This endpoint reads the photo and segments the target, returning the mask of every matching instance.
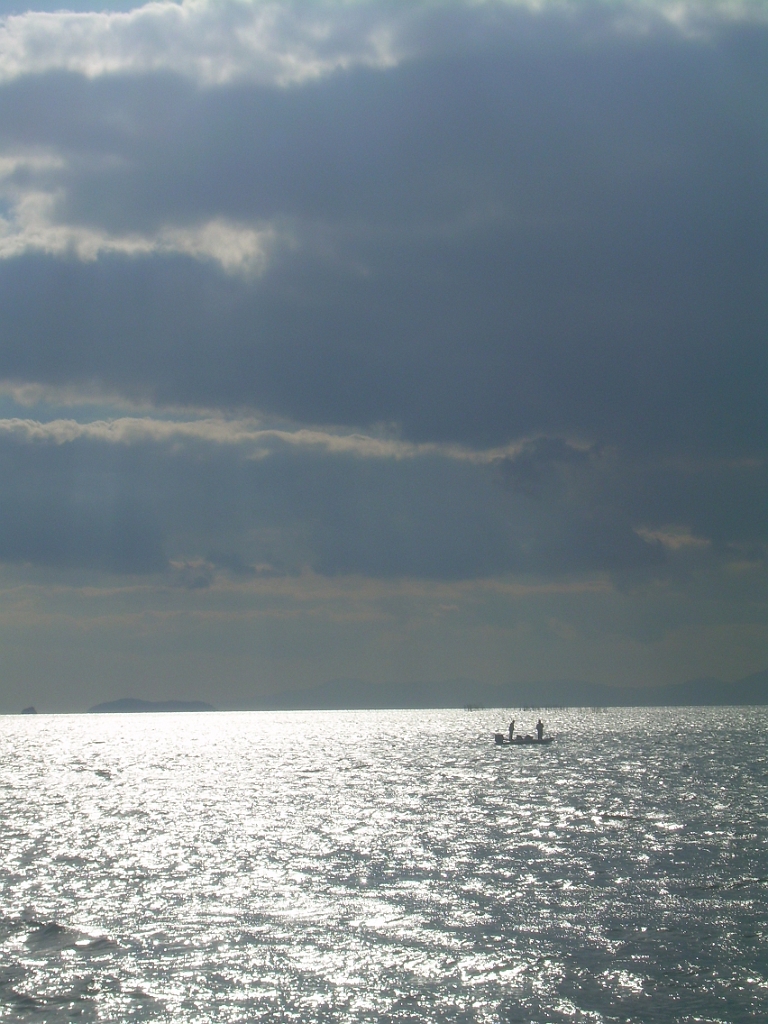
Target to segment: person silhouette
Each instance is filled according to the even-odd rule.
[[[540,717],[536,725],[536,729],[538,740],[540,743],[543,739],[544,725]]]
[[[509,742],[511,743],[513,742],[513,738],[515,726],[515,721],[514,719],[510,722],[509,729]]]

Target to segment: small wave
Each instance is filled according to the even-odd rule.
[[[81,954],[89,955],[110,949],[118,948],[118,944],[105,936],[94,936],[69,928],[54,921],[45,923],[34,920],[30,921],[19,922],[20,926],[25,926],[32,929],[28,934],[25,941],[28,948],[40,952],[56,952],[68,949],[74,950]]]
[[[37,1000],[27,994],[18,992],[12,989],[7,995],[6,1000],[8,1004],[18,1011],[28,1011],[33,1012],[39,1010],[43,1005]]]
[[[34,930],[27,936],[26,944],[33,949],[40,950],[64,949],[74,947],[76,939],[75,933],[56,922],[45,923],[38,923]]]
[[[768,884],[768,876],[762,876],[760,877],[747,877],[739,879],[709,883],[701,887],[706,890],[713,891],[722,891],[743,889],[752,885],[763,885]]]

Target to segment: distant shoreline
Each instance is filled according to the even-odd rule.
[[[374,685],[359,679],[336,679],[302,690],[290,690],[265,696],[228,701],[227,711],[439,710],[453,709],[473,712],[505,708],[522,710],[584,708],[683,707],[758,707],[768,705],[768,669],[731,683],[711,678],[657,687],[623,689],[575,681],[553,681],[537,685],[485,685],[469,679],[433,682]],[[206,702],[197,700],[170,700],[154,701],[128,697],[96,704],[84,712],[97,714],[211,712],[222,710]],[[15,714],[36,714],[31,705]]]
[[[358,679],[336,679],[308,689],[277,693],[254,702],[254,710],[374,710],[455,708],[459,709],[591,707],[635,707],[762,706],[768,704],[768,669],[731,683],[709,678],[662,686],[620,688],[574,680],[550,681],[535,685],[489,685],[466,679],[405,684],[372,685]]]
[[[526,705],[512,702],[495,704],[471,709],[455,704],[443,704],[411,706],[333,706],[321,707],[305,705],[281,706],[280,705],[219,708],[200,702],[180,702],[157,702],[160,706],[153,706],[153,702],[145,702],[147,707],[125,709],[118,707],[106,708],[95,706],[85,711],[50,711],[36,712],[35,717],[92,715],[96,714],[213,713],[217,715],[263,713],[272,714],[358,712],[418,712],[461,711],[469,714],[474,712],[535,713],[544,712],[640,710],[671,709],[686,710],[698,709],[741,710],[752,708],[764,708],[768,705],[766,701],[715,704],[711,703],[607,704],[588,704],[583,703]],[[26,717],[25,712],[0,712],[0,718],[11,717]]]

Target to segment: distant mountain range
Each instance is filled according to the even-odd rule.
[[[131,698],[124,698],[118,700],[97,704],[89,709],[89,713],[131,713],[164,712],[200,712],[217,710],[212,706],[202,701],[181,701],[177,700],[161,701],[150,701]]]
[[[540,684],[495,686],[462,680],[438,683],[372,685],[356,680],[335,680],[306,690],[285,692],[257,702],[260,708],[285,710],[430,708],[436,707],[628,706],[768,705],[768,669],[746,677],[734,683],[727,683],[711,678],[693,680],[682,684],[639,688],[621,688],[576,681],[553,682]]]
[[[768,705],[768,669],[729,684],[708,677],[681,684],[639,688],[622,688],[577,681],[551,682],[541,684],[494,686],[463,679],[437,683],[371,685],[355,679],[331,681],[306,690],[285,692],[257,701],[253,706],[262,710],[421,709],[445,707],[461,707],[628,706]],[[217,710],[203,701],[151,701],[132,698],[124,698],[95,705],[89,709],[90,713],[201,712]]]

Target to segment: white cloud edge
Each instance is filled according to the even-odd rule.
[[[0,19],[0,83],[31,74],[66,71],[92,78],[113,74],[176,73],[209,87],[244,80],[279,87],[301,84],[356,65],[384,69],[395,66],[409,55],[408,24],[422,12],[434,13],[435,2],[395,5],[364,0],[317,0],[312,4],[273,0],[247,3],[243,0],[156,0],[128,11],[54,12],[31,11]],[[705,32],[713,23],[743,21],[768,23],[768,6],[764,0],[601,0],[608,27],[620,32],[646,32],[659,21],[690,35]],[[518,7],[537,15],[553,11],[574,15],[584,8],[582,0],[450,0],[453,6],[462,1],[465,7],[501,6]]]
[[[162,413],[169,418],[176,417],[198,418],[217,417],[220,410],[186,405],[164,405],[160,407],[150,400],[132,399],[115,391],[107,390],[96,381],[75,385],[64,385],[46,384],[35,381],[23,381],[0,378],[0,400],[8,397],[15,405],[25,408],[43,407],[54,408],[82,408],[94,406],[136,414]]]
[[[688,526],[671,524],[655,528],[644,526],[635,528],[635,533],[644,541],[649,544],[659,544],[669,551],[674,552],[686,550],[705,549],[711,547],[711,540],[695,535]]]
[[[392,51],[392,26],[380,18],[371,17],[375,5],[321,2],[310,4],[275,2],[246,3],[241,0],[156,0],[128,11],[98,12],[26,12],[0,20],[0,83],[25,75],[64,70],[93,78],[109,74],[175,73],[209,86],[244,79],[275,86],[293,85],[357,65],[385,68],[396,64],[401,57]]]
[[[488,464],[503,458],[515,458],[532,439],[526,438],[507,445],[485,449],[474,449],[459,445],[433,442],[419,443],[355,432],[343,433],[305,427],[290,429],[267,427],[254,418],[227,419],[215,416],[182,421],[144,416],[124,416],[84,422],[68,418],[59,418],[48,421],[17,417],[0,419],[0,436],[11,436],[28,443],[69,444],[80,440],[123,445],[143,443],[176,444],[190,442],[245,448],[247,458],[258,459],[271,455],[278,446],[317,451],[332,455],[349,455],[368,459],[401,461],[427,457],[436,457],[477,464]],[[579,442],[567,439],[566,443],[575,448],[583,447]]]
[[[41,419],[30,416],[8,416],[0,419],[0,437],[13,437],[24,443],[70,444],[81,441],[120,445],[151,443],[172,445],[175,451],[186,442],[243,449],[245,458],[258,459],[270,456],[279,449],[312,450],[323,454],[398,461],[433,457],[480,465],[517,457],[541,439],[559,440],[575,452],[586,453],[594,450],[593,441],[582,436],[534,432],[497,446],[481,449],[453,443],[408,441],[395,436],[397,425],[382,425],[380,433],[366,433],[337,426],[323,427],[301,424],[244,410],[240,415],[233,409],[228,416],[219,409],[181,405],[159,405],[149,399],[143,401],[108,391],[95,382],[90,385],[55,385],[0,379],[0,396],[20,407],[85,410],[89,405],[127,413],[85,421],[74,416]],[[711,459],[663,461],[663,466],[685,473],[733,471],[762,472],[766,462],[761,458],[720,457]],[[687,528],[670,525],[654,527],[641,524],[635,532],[645,541],[675,549],[697,541],[688,539]]]
[[[395,65],[408,54],[407,23],[422,11],[435,11],[434,2],[395,6],[370,0],[318,0],[311,4],[282,0],[180,0],[156,0],[127,12],[29,12],[0,19],[0,83],[24,75],[64,69],[93,78],[112,73],[146,73],[165,69],[209,86],[245,78],[281,87],[299,83],[357,64],[386,68]],[[298,244],[285,225],[237,222],[222,216],[191,224],[167,224],[150,233],[112,233],[102,228],[62,222],[57,215],[65,191],[51,186],[51,177],[66,170],[68,160],[57,152],[0,152],[0,201],[4,202],[5,216],[0,215],[0,259],[13,259],[32,252],[90,262],[109,254],[132,258],[175,255],[216,263],[225,273],[251,277],[265,273],[277,248],[292,249]],[[594,0],[611,14],[608,19],[619,32],[642,31],[660,19],[691,35],[713,20],[750,20],[768,22],[768,0]],[[523,8],[534,13],[556,10],[573,14],[583,7],[582,0],[450,0],[470,8],[498,5]]]
[[[152,234],[133,232],[121,235],[83,226],[57,222],[55,215],[57,194],[38,190],[20,190],[9,181],[17,169],[59,168],[64,162],[55,156],[0,156],[0,197],[6,200],[8,215],[0,218],[0,260],[16,258],[32,251],[58,257],[73,256],[83,262],[92,262],[104,255],[114,254],[132,258],[156,255],[182,255],[192,259],[214,261],[226,273],[258,277],[266,271],[270,256],[280,244],[289,247],[292,243],[286,233],[269,224],[249,225],[218,217],[189,226],[167,225]]]

